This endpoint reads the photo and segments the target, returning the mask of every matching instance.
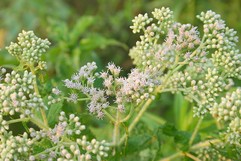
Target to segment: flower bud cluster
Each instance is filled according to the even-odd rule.
[[[80,139],[78,139],[76,140],[77,144],[81,146],[84,151],[85,149],[86,153],[83,155],[82,153],[81,158],[85,158],[86,160],[90,160],[94,159],[90,156],[90,154],[94,154],[97,155],[97,158],[107,157],[108,156],[108,152],[110,148],[109,149],[109,145],[105,140],[101,141],[97,141],[96,139],[92,139],[91,141],[87,141],[87,137],[85,135]]]
[[[86,127],[80,123],[79,118],[73,114],[71,114],[67,118],[65,112],[61,112],[59,118],[59,122],[54,128],[47,131],[43,130],[37,131],[30,127],[30,136],[38,140],[42,139],[47,138],[52,142],[54,148],[48,148],[54,150],[47,150],[35,155],[31,155],[29,158],[30,160],[43,159],[63,161],[68,160],[84,160],[82,161],[92,160],[97,158],[99,159],[103,157],[108,157],[109,144],[104,141],[104,140],[100,142],[95,139],[90,140],[92,141],[87,141],[87,137],[85,135],[81,135],[82,132]]]
[[[130,26],[130,27],[133,31],[133,33],[138,33],[145,28],[146,25],[150,24],[150,23],[153,19],[154,18],[149,18],[147,14],[147,13],[143,15],[141,14],[140,13],[137,17],[136,15],[135,18],[131,21],[133,22],[133,26]]]
[[[222,161],[232,161],[232,160],[222,155],[218,150],[223,150],[225,145],[222,143],[218,143],[220,144],[214,144],[215,148],[213,147],[205,147],[200,149],[196,152],[197,154],[197,158],[201,159],[203,161],[215,161],[213,160]]]
[[[37,37],[33,32],[34,31],[21,31],[23,32],[18,35],[18,42],[16,43],[11,43],[10,46],[6,47],[6,48],[11,55],[15,56],[22,62],[24,62],[28,64],[37,63],[41,60],[41,58],[42,54],[46,52],[46,49],[48,49],[50,44],[50,42],[46,39],[42,39]]]
[[[203,80],[198,81],[198,89],[200,89],[201,90],[197,90],[197,95],[200,101],[200,103],[198,103],[198,107],[195,107],[194,110],[194,116],[202,116],[207,113],[209,109],[213,107],[213,105],[216,101],[221,92],[223,92],[227,86],[227,83],[225,79],[224,79],[216,68],[208,68],[204,78],[203,79]]]
[[[13,115],[17,112],[18,113],[20,113],[20,117],[22,118],[31,116],[32,112],[41,108],[41,107],[46,108],[41,97],[34,92],[34,85],[35,74],[34,76],[31,72],[25,71],[24,72],[24,73],[12,71],[13,72],[5,74],[5,77],[3,81],[0,85],[0,111],[2,114],[9,115]]]
[[[194,116],[204,116],[213,106],[213,105],[220,94],[220,93],[224,91],[228,85],[228,82],[221,77],[219,72],[218,72],[216,68],[210,69],[212,68],[208,68],[204,75],[201,74],[196,77],[192,74],[187,71],[185,73],[181,72],[177,72],[175,75],[171,76],[167,87],[171,92],[175,92],[179,91],[183,93],[186,97],[188,99],[197,103],[197,105],[194,109]]]
[[[162,75],[165,70],[165,69],[169,69],[173,67],[175,60],[176,53],[170,48],[165,45],[156,45],[151,48],[147,50],[146,49],[144,53],[142,50],[138,50],[137,47],[133,47],[130,51],[129,54],[132,59],[133,59],[133,63],[139,68],[145,70],[151,71],[152,72],[156,74],[154,75]]]
[[[185,60],[187,62],[195,62],[200,59],[198,56],[205,57],[204,51],[200,49],[196,51],[197,47],[199,46],[201,42],[197,28],[189,24],[183,24],[177,23],[173,21],[173,15],[172,11],[168,8],[164,8],[159,9],[155,9],[152,13],[155,19],[159,21],[155,22],[143,29],[143,35],[140,36],[140,41],[137,41],[136,46],[131,49],[129,55],[133,60],[135,65],[143,69],[147,69],[153,71],[165,72],[166,69],[170,69],[174,66],[180,61]],[[166,34],[164,41],[160,39],[162,34]],[[195,51],[195,52],[195,54],[191,53]],[[163,43],[159,42],[163,41]]]
[[[159,21],[156,23],[159,24],[161,29],[165,31],[166,30],[171,27],[171,26],[173,23],[173,11],[172,11],[168,8],[163,7],[160,9],[156,8],[152,13],[154,18]]]
[[[85,129],[85,125],[82,125],[79,121],[79,117],[75,116],[74,114],[70,114],[68,118],[66,116],[65,112],[61,112],[59,118],[59,122],[54,128],[47,131],[43,130],[39,131],[35,131],[32,127],[30,130],[30,135],[31,137],[40,139],[40,138],[48,136],[51,141],[55,144],[57,144],[61,139],[62,138],[66,136],[69,137],[73,135],[80,135],[83,130]]]
[[[160,9],[155,9],[152,13],[152,14],[154,18],[148,18],[147,14],[145,14],[144,18],[141,18],[142,22],[140,24],[140,16],[136,17],[133,21],[135,23],[131,27],[133,30],[134,28],[133,33],[137,33],[137,27],[139,33],[141,28],[143,31],[143,33],[140,37],[140,41],[137,41],[136,46],[131,49],[129,54],[134,61],[134,65],[147,67],[146,66],[154,70],[160,70],[160,63],[156,65],[156,64],[152,62],[156,62],[158,55],[160,58],[160,54],[155,54],[156,52],[160,52],[160,50],[164,50],[162,55],[161,53],[161,58],[162,57],[166,57],[163,59],[168,59],[168,61],[171,54],[172,56],[172,52],[169,52],[170,50],[157,43],[158,42],[160,41],[161,35],[162,34],[166,33],[168,29],[172,26],[173,22],[173,15],[172,10],[171,12],[169,8],[165,8],[163,7]]]
[[[32,151],[33,150],[32,147],[34,143],[34,140],[29,139],[27,133],[25,133],[21,136],[13,136],[12,133],[9,133],[5,132],[5,133],[0,135],[0,142],[1,140],[0,149],[0,160],[8,161],[13,160],[26,160]]]
[[[228,124],[227,132],[227,136],[226,137],[228,142],[234,144],[239,144],[240,146],[241,136],[240,134],[241,132],[241,90],[239,87],[237,90],[231,93],[227,93],[226,96],[221,98],[221,102],[219,103],[215,103],[213,107],[210,112],[217,121],[227,124]]]
[[[222,69],[224,68],[223,73],[228,77],[235,77],[241,79],[240,75],[241,73],[241,62],[240,60],[241,56],[240,52],[236,48],[236,43],[238,42],[238,38],[236,35],[237,32],[232,29],[228,28],[223,20],[222,20],[220,15],[215,13],[216,12],[208,11],[207,12],[203,12],[199,15],[197,16],[204,24],[203,28],[204,26],[203,46],[204,44],[207,49],[214,49],[215,51],[211,54],[212,58],[212,60],[215,66]]]
[[[0,83],[3,79],[3,75],[6,73],[6,69],[5,68],[1,68],[0,66]]]
[[[53,88],[52,91],[52,92],[48,97],[48,103],[47,101],[48,105],[50,105],[55,104],[59,102],[61,102],[62,98],[62,91],[57,88]]]
[[[204,44],[205,44],[207,49],[212,49],[210,48],[221,50],[219,51],[231,49],[233,47],[237,45],[234,43],[238,42],[238,38],[236,35],[236,31],[233,30],[228,28],[223,20],[222,20],[220,15],[215,13],[215,12],[208,10],[210,11],[205,12],[201,12],[201,14],[196,17],[201,20],[204,24],[203,28],[204,32]]]
[[[2,115],[0,115],[0,135],[1,135],[9,129],[9,128],[8,124],[6,120],[4,120]]]

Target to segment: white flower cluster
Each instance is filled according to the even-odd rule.
[[[154,99],[155,97],[152,93],[154,92],[154,88],[157,84],[159,82],[155,82],[151,77],[150,73],[146,72],[143,72],[135,68],[131,72],[128,76],[127,78],[123,78],[117,79],[118,84],[119,82],[120,88],[116,93],[116,102],[118,105],[122,105],[126,103],[124,102],[129,102],[136,103],[137,105],[143,101],[149,99],[149,98]]]
[[[33,111],[38,110],[42,107],[46,108],[44,104],[43,99],[39,95],[34,92],[34,80],[35,76],[31,72],[25,71],[23,73],[19,72],[12,71],[11,73],[6,73],[4,78],[2,82],[0,82],[0,113],[6,115],[14,115],[16,112],[19,113],[21,118],[32,116]]]
[[[83,72],[87,75],[81,76],[80,72],[72,76],[71,80],[67,79],[64,82],[66,87],[75,90],[79,90],[89,98],[88,109],[91,114],[96,114],[98,118],[103,118],[104,114],[103,110],[112,105],[111,104],[112,101],[117,108],[121,112],[125,111],[126,104],[132,103],[137,105],[144,101],[148,99],[154,99],[155,97],[153,94],[155,86],[161,83],[151,78],[152,73],[147,70],[145,71],[141,71],[135,68],[131,72],[127,77],[119,77],[121,69],[112,63],[107,64],[107,70],[99,73],[93,71],[97,68],[95,63],[89,63],[78,70],[82,73],[83,69],[87,70],[87,66],[89,68],[88,72]],[[67,100],[74,102],[78,102],[78,92],[76,92],[71,94]],[[103,79],[103,88],[96,88],[94,84],[94,79]]]
[[[24,62],[28,64],[39,63],[40,61],[41,66],[45,66],[41,60],[41,58],[42,54],[46,52],[46,49],[48,49],[50,44],[50,42],[46,39],[42,39],[37,37],[33,32],[34,31],[22,31],[22,33],[19,33],[18,38],[18,42],[16,43],[11,42],[10,46],[6,47],[6,48],[10,54],[16,57],[22,62]]]
[[[176,23],[174,24],[173,24],[172,28],[170,28],[167,34],[165,45],[171,49],[173,48],[173,50],[177,51],[181,51],[181,49],[183,54],[185,54],[187,52],[189,52],[199,45],[200,45],[199,31],[198,33],[197,28],[198,27],[195,27],[190,24],[184,24]]]
[[[32,151],[32,147],[34,143],[34,140],[29,139],[27,133],[25,133],[21,136],[13,136],[12,133],[5,132],[5,133],[0,135],[0,156],[0,160],[5,161],[9,161],[14,160],[18,161],[22,160],[26,160]]]
[[[97,68],[95,61],[91,63],[88,63],[79,69],[79,71],[72,76],[70,80],[68,79],[64,80],[64,83],[67,88],[80,91],[84,94],[88,96],[90,99],[90,103],[88,104],[88,108],[90,112],[90,113],[95,114],[99,117],[97,118],[101,118],[104,116],[103,109],[107,108],[109,105],[104,90],[97,88],[94,87],[94,82],[98,73],[94,73]],[[79,96],[77,96],[81,93],[76,92],[75,93],[71,93],[68,99],[66,100],[76,103],[78,100]]]
[[[235,144],[240,145],[241,139],[241,134],[240,136],[241,130],[241,90],[239,87],[237,90],[231,93],[227,93],[226,96],[221,98],[221,102],[219,103],[215,103],[213,108],[211,109],[211,113],[213,116],[213,117],[217,119],[217,121],[224,123],[228,125],[226,130],[226,141],[232,144]]]
[[[100,142],[95,139],[88,141],[86,136],[81,134],[81,133],[86,127],[80,123],[79,119],[80,118],[71,113],[67,119],[65,112],[61,112],[59,118],[59,122],[53,129],[37,131],[30,127],[30,136],[35,139],[39,140],[48,138],[54,146],[40,153],[32,155],[28,158],[31,160],[56,160],[60,161],[71,160],[78,160],[83,161],[92,160],[97,158],[99,160],[103,157],[107,157],[108,155],[109,145],[104,140]],[[77,137],[72,137],[76,135]],[[78,138],[74,140],[73,138]]]

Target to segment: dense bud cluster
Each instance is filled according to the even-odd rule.
[[[152,18],[148,18],[147,12],[146,14],[142,15],[142,14],[137,15],[139,16],[135,16],[135,18],[131,21],[133,22],[133,26],[129,27],[133,30],[133,33],[138,33],[147,25],[153,20]]]
[[[228,28],[223,20],[222,20],[220,15],[215,13],[216,12],[208,11],[206,13],[202,12],[201,14],[197,16],[204,24],[203,46],[204,46],[208,49],[214,49],[215,51],[211,54],[214,65],[220,68],[224,68],[223,73],[226,77],[236,77],[240,79],[241,69],[241,60],[240,62],[241,55],[238,49],[236,49],[236,43],[238,42],[238,38],[236,35],[237,32],[232,29]]]
[[[213,108],[211,109],[211,113],[213,116],[213,117],[217,119],[217,121],[227,124],[228,124],[227,128],[226,137],[226,141],[232,144],[235,144],[240,145],[241,143],[241,134],[240,136],[241,130],[241,90],[239,87],[237,90],[231,93],[227,93],[227,95],[226,96],[221,98],[221,102],[219,103],[215,103]]]
[[[22,160],[26,160],[26,157],[27,159],[30,153],[31,155],[32,149],[33,151],[32,147],[34,143],[34,140],[29,139],[27,133],[25,133],[21,136],[13,136],[12,133],[5,132],[5,133],[0,135],[0,156],[0,160],[8,161],[13,160],[19,161]]]
[[[214,147],[205,147],[200,149],[195,153],[197,153],[197,157],[203,161],[215,161],[213,160],[222,161],[232,161],[232,160],[225,157],[226,156],[221,155],[219,151],[223,150],[224,148],[224,144],[220,143],[222,144],[219,143],[219,144],[214,145]]]
[[[9,129],[9,126],[6,120],[4,120],[2,115],[0,115],[0,135],[1,135]]]
[[[40,153],[32,155],[28,158],[31,160],[42,160],[40,159],[49,160],[56,160],[60,161],[71,160],[84,160],[82,161],[92,160],[97,157],[99,161],[103,157],[107,157],[109,148],[108,144],[104,140],[100,142],[95,139],[88,141],[86,136],[81,134],[86,127],[80,123],[79,118],[73,114],[70,114],[68,118],[65,113],[66,112],[61,112],[59,117],[59,121],[53,129],[37,131],[30,127],[30,136],[36,140],[47,139],[54,145],[53,148],[48,149]],[[78,139],[72,139],[76,137]]]
[[[48,49],[50,44],[50,42],[46,39],[42,39],[37,37],[33,32],[34,31],[21,31],[23,32],[18,35],[18,41],[17,43],[13,43],[11,42],[10,46],[9,46],[6,48],[10,54],[18,58],[19,60],[24,62],[28,64],[37,63],[41,60],[41,58],[42,54],[46,52],[46,49]]]
[[[157,24],[159,24],[161,29],[164,30],[170,28],[173,23],[173,11],[172,11],[168,8],[163,7],[160,9],[155,8],[153,12],[152,13],[154,18],[158,21]]]
[[[25,71],[23,73],[19,72],[12,71],[11,73],[6,73],[3,80],[0,83],[0,110],[1,114],[8,115],[14,115],[16,112],[19,113],[21,118],[28,117],[32,115],[33,111],[38,110],[42,107],[46,108],[40,95],[36,94],[34,90],[34,82],[35,76],[31,72]]]

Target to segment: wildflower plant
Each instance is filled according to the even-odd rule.
[[[193,106],[193,116],[199,119],[190,136],[184,138],[185,148],[181,148],[178,152],[170,156],[163,156],[158,150],[152,159],[169,160],[179,157],[186,157],[196,160],[240,160],[241,128],[241,93],[240,88],[236,87],[235,80],[241,79],[241,55],[236,46],[238,39],[234,30],[227,27],[221,16],[211,11],[203,12],[196,17],[203,22],[203,31],[199,31],[197,27],[190,24],[182,24],[174,20],[173,12],[168,8],[163,8],[153,10],[152,16],[140,14],[133,19],[133,25],[130,27],[135,34],[139,34],[140,38],[129,54],[135,66],[126,77],[121,74],[122,69],[111,62],[107,65],[105,70],[99,71],[96,62],[89,62],[74,73],[71,77],[64,80],[57,86],[52,88],[52,93],[45,97],[39,90],[38,72],[46,69],[46,62],[42,61],[41,57],[46,51],[50,44],[48,40],[39,39],[32,31],[19,33],[18,43],[12,43],[6,48],[10,54],[16,57],[20,63],[19,67],[11,71],[1,68],[0,91],[0,120],[1,124],[0,131],[0,159],[5,160],[59,160],[109,160],[115,158],[113,156],[122,154],[122,146],[128,146],[131,141],[133,131],[140,120],[147,110],[160,94],[168,92],[182,94]],[[112,137],[107,141],[97,141],[94,137],[90,142],[84,132],[87,127],[81,124],[79,114],[67,114],[62,111],[59,115],[58,120],[55,125],[51,126],[47,116],[53,105],[62,101],[77,104],[81,102],[86,102],[86,109],[91,115],[101,119],[109,120],[112,128]],[[204,135],[198,140],[199,129],[203,121],[211,115],[216,125],[216,132]],[[170,125],[160,125],[162,132],[177,139],[185,135]],[[14,136],[8,126],[17,122],[24,122],[27,130],[20,136]],[[17,119],[6,119],[10,116],[17,116]],[[158,142],[162,142],[159,138],[159,133],[157,133]]]

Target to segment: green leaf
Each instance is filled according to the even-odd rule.
[[[59,102],[50,106],[47,116],[48,122],[50,126],[53,126],[56,121],[57,121],[58,117],[63,105],[63,101]]]
[[[177,93],[175,96],[174,103],[174,111],[175,121],[175,125],[176,125],[178,129],[185,130],[187,130],[190,125],[193,121],[193,117],[192,110],[190,110],[188,101],[186,101],[181,93]]]
[[[80,42],[81,48],[83,50],[88,50],[86,51],[97,49],[95,48],[100,48],[102,49],[110,45],[123,47],[125,49],[129,48],[124,44],[117,41],[113,39],[109,39],[104,37],[99,34],[95,34],[97,33],[93,34],[90,34],[87,38],[83,38]]]
[[[170,136],[175,136],[178,131],[175,127],[174,125],[167,123],[166,124],[162,126],[162,130],[163,134]]]
[[[144,134],[140,134],[142,135],[135,135],[129,138],[127,145],[126,152],[128,153],[132,153],[143,150],[149,147],[150,146],[150,142],[152,138],[150,135]]]
[[[91,16],[84,16],[80,18],[80,20],[79,18],[77,22],[71,31],[71,33],[69,35],[71,43],[76,43],[78,39],[80,36],[81,35],[85,32],[89,32],[87,31],[90,26],[95,22],[95,18]]]

